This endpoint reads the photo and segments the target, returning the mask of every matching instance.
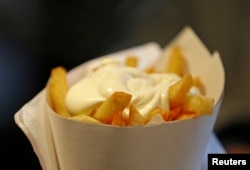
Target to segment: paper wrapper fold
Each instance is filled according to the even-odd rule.
[[[224,69],[218,52],[211,54],[202,43],[190,27],[186,27],[182,31],[171,43],[162,50],[156,43],[151,43],[130,49],[108,55],[122,61],[129,54],[137,55],[139,58],[140,68],[145,68],[153,63],[157,64],[159,69],[163,67],[162,63],[166,61],[171,46],[176,44],[181,47],[183,53],[187,61],[192,75],[201,77],[206,87],[207,95],[214,98],[216,103],[214,113],[210,116],[203,116],[194,119],[164,123],[156,125],[125,127],[118,127],[106,125],[98,125],[78,122],[69,120],[61,117],[51,110],[46,99],[46,89],[42,90],[39,94],[15,114],[15,121],[28,137],[39,159],[43,169],[80,170],[84,169],[89,170],[166,170],[200,170],[202,166],[204,153],[208,145],[208,141],[211,140],[212,131],[220,106],[223,97],[224,81]],[[90,70],[96,66],[98,62],[102,57],[101,57],[82,64],[69,72],[68,77],[70,84],[75,82]]]

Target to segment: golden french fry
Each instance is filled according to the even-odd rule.
[[[113,117],[111,124],[113,125],[120,126],[126,126],[126,121],[123,119],[122,112],[117,112],[119,113],[116,113]]]
[[[203,93],[203,96],[206,92],[205,87],[200,78],[201,77],[195,77],[193,78],[194,86],[198,88],[202,95]]]
[[[114,92],[111,96],[106,99],[96,110],[93,114],[93,117],[98,120],[104,123],[109,123],[111,122],[114,115],[118,113],[123,111],[128,105],[130,102],[132,96],[130,94],[123,92]]]
[[[171,110],[177,107],[180,107],[182,103],[190,89],[193,85],[193,80],[191,75],[189,74],[187,74],[179,81],[171,86],[170,87],[168,93],[170,108]]]
[[[191,119],[196,117],[199,115],[196,113],[184,113],[180,114],[176,120],[178,120]]]
[[[56,67],[57,68],[52,69],[50,78],[48,84],[48,96],[49,94],[51,104],[54,111],[62,116],[67,117],[71,116],[70,115],[67,110],[65,105],[65,101],[64,101],[66,93],[67,93],[68,87],[66,75],[67,72],[66,69],[60,66]]]
[[[165,122],[166,122],[164,117],[161,116],[163,115],[158,114],[156,115],[148,122],[146,124],[148,125],[152,124],[150,125],[155,124],[159,124]]]
[[[144,125],[145,123],[145,119],[139,112],[135,106],[131,105],[130,104],[129,113],[129,125]]]
[[[149,114],[147,119],[146,122],[148,122],[154,118],[155,116],[160,115],[164,118],[167,116],[167,112],[162,109],[163,108],[157,107],[156,108],[152,110]]]
[[[172,49],[167,65],[166,70],[167,73],[175,73],[179,75],[179,76],[183,76],[185,74],[186,70],[186,62],[183,57],[181,53],[181,51],[179,47],[178,46],[174,46]]]
[[[102,124],[102,122],[101,122],[96,119],[95,119],[92,117],[85,114],[80,114],[80,115],[69,117],[69,119],[82,122],[93,123]]]
[[[165,120],[168,121],[170,121],[177,120],[179,116],[181,113],[181,109],[182,108],[179,107],[175,108],[169,111],[169,112],[168,116],[165,116]]]
[[[128,56],[125,60],[125,65],[128,66],[133,67],[137,67],[138,63],[138,58],[136,56],[130,55],[132,56]]]
[[[212,99],[212,98],[200,95],[189,95],[187,96],[186,96],[184,101],[182,105],[182,110],[185,114],[185,112],[190,113],[195,113],[199,115],[204,115],[202,114],[209,115],[213,113],[214,105],[214,99]]]
[[[155,73],[156,72],[154,66],[152,66],[147,68],[143,71],[146,73],[150,74],[151,73]]]

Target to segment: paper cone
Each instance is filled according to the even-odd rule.
[[[33,146],[39,146],[34,148],[44,169],[80,170],[84,169],[89,170],[162,170],[198,170],[201,168],[203,156],[207,145],[221,104],[224,86],[224,69],[218,53],[216,51],[212,56],[190,28],[186,27],[164,50],[164,53],[168,53],[170,47],[174,44],[180,45],[187,61],[192,75],[197,75],[201,77],[206,86],[207,95],[214,98],[216,102],[214,113],[210,116],[202,116],[198,118],[187,120],[169,122],[156,125],[151,125],[140,127],[136,126],[130,127],[119,127],[107,125],[99,125],[77,122],[66,119],[53,112],[46,101],[46,92],[44,89],[39,96],[40,105],[42,103],[43,110],[37,111],[36,115],[40,114],[41,122],[39,118],[31,119],[41,123],[47,123],[49,130],[45,132],[39,125],[38,132],[50,135],[48,139],[42,138],[41,142],[38,141],[36,136],[40,136],[36,130],[31,130],[24,121],[25,117],[24,115],[31,110],[38,107],[34,101],[28,104],[15,115],[15,119],[18,125],[23,129],[26,134],[33,133],[29,138]],[[144,68],[155,61],[161,67],[161,63],[168,58],[158,56],[162,53],[158,44],[150,43],[143,46],[108,55],[121,61],[128,54],[134,54],[140,57],[140,68]],[[92,67],[93,69],[101,58],[98,58],[81,65],[69,72],[68,77],[70,84],[76,82],[82,75],[87,73]],[[46,155],[52,158],[49,162],[43,161]],[[50,149],[42,143],[47,141]],[[45,149],[41,151],[41,146]]]

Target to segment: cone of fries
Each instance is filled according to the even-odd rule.
[[[169,44],[162,49],[157,43],[150,43],[97,58],[84,63],[69,71],[61,66],[52,69],[47,85],[37,96],[21,108],[15,115],[15,121],[29,139],[38,157],[43,169],[78,170],[82,169],[91,170],[154,170],[162,170],[166,169],[173,170],[200,170],[204,153],[215,123],[223,97],[225,77],[223,65],[218,52],[210,53],[190,27],[185,27]]]

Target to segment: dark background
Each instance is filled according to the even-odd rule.
[[[249,69],[250,59],[250,1],[244,0],[232,1],[234,0],[209,1],[187,0],[106,0],[85,0],[81,1],[65,0],[0,0],[0,128],[1,166],[10,169],[16,166],[20,169],[41,169],[35,153],[26,137],[14,122],[13,116],[22,106],[36,95],[45,85],[52,67],[62,65],[70,69],[87,60],[112,52],[153,41],[157,42],[162,46],[166,45],[185,25],[191,26],[211,51],[218,50],[224,63],[226,74],[226,80],[225,95],[221,110],[214,129],[222,141],[230,141],[235,138],[234,134],[238,135],[237,139],[249,142],[249,129],[247,130],[250,120],[250,89]],[[229,133],[225,130],[228,126],[238,123],[237,128],[230,129]]]

